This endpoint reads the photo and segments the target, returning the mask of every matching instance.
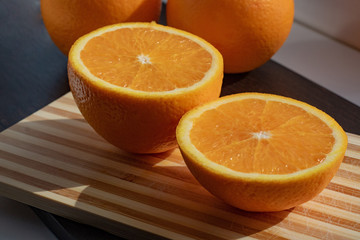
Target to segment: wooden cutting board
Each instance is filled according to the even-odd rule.
[[[214,197],[201,187],[192,176],[186,167],[178,150],[154,155],[135,155],[124,152],[107,143],[92,130],[79,113],[70,93],[64,96],[15,125],[0,133],[0,194],[38,208],[84,223],[89,224],[121,236],[144,238],[199,239],[236,239],[244,237],[259,239],[360,239],[360,136],[348,134],[349,144],[346,156],[338,172],[326,189],[313,200],[287,211],[271,213],[251,213],[232,208]]]

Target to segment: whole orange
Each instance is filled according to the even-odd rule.
[[[167,25],[188,31],[201,37],[208,41],[218,49],[223,56],[225,72],[230,73],[246,72],[255,69],[270,59],[282,45],[287,38],[292,26],[294,14],[294,0],[197,0],[168,0],[167,7]]]
[[[161,12],[161,0],[81,0],[41,0],[41,13],[46,28],[52,40],[63,53],[67,55],[73,43],[81,36],[91,31],[103,26],[123,22],[128,22],[139,21],[146,22],[158,20]]]

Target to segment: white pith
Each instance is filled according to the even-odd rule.
[[[253,137],[259,140],[263,139],[267,139],[271,138],[271,133],[266,131],[259,131],[261,132],[256,132],[252,133]]]
[[[142,64],[151,64],[151,60],[149,56],[142,54],[141,54],[137,56],[138,61]]]

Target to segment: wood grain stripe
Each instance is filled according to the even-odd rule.
[[[342,194],[338,192],[331,190],[327,188],[323,190],[321,194],[314,198],[313,201],[318,202],[324,205],[327,205],[342,209],[346,211],[355,213],[360,214],[360,199],[356,197]]]
[[[220,221],[217,219],[208,215],[206,215],[198,219],[204,221],[218,223],[216,224],[225,227],[223,228],[230,226],[227,224],[231,224],[231,230],[237,229],[248,234],[256,232],[257,231],[245,225],[256,226],[262,226],[263,228],[271,226],[264,221],[263,222],[259,221],[252,220],[251,217],[243,219],[240,223],[236,224],[234,220],[230,223],[226,223],[226,217]],[[72,198],[76,198],[77,202],[79,199],[80,193],[77,194],[70,190],[74,188],[78,185],[83,186],[89,186],[90,182],[76,182],[69,182],[69,180],[60,180],[61,183],[66,185],[66,191],[58,191],[59,186],[54,184],[49,188],[54,190],[45,189],[45,191],[49,191],[57,193]],[[32,184],[42,188],[45,186],[50,187],[43,180],[39,186],[39,176],[42,175],[37,172],[33,174],[38,178],[30,177],[32,178],[22,176],[21,178],[24,179],[28,182],[32,182]],[[49,169],[49,166],[45,164],[41,167],[37,166],[33,162],[30,166],[43,169],[44,172],[56,172],[53,170]],[[167,210],[174,212],[178,212],[174,209],[177,209],[183,215],[187,215],[183,213],[185,209],[179,209],[179,206],[169,206]],[[63,170],[62,175],[67,179],[72,179],[78,175],[71,173],[65,175]],[[300,238],[305,237],[293,232],[287,236],[297,236]],[[157,207],[164,207],[164,202],[160,202],[158,198]],[[274,235],[270,233],[264,232],[259,235],[263,236],[268,235],[267,237]],[[126,195],[127,199],[131,199],[130,195],[123,192],[118,195]],[[24,159],[28,165],[32,161],[29,159]],[[17,169],[20,165],[16,165],[12,168]],[[104,188],[104,186],[99,186],[96,183],[96,186],[100,187]],[[57,182],[53,178],[51,182]],[[197,219],[200,215],[199,213],[196,216]],[[13,161],[16,157],[15,155],[12,159]],[[91,181],[91,184],[94,184],[94,181]],[[7,158],[11,159],[11,158],[8,155]],[[47,179],[47,175],[43,178]],[[101,196],[105,196],[102,192]],[[147,204],[151,205],[151,201]],[[264,219],[272,219],[267,217]],[[210,239],[208,235],[206,239]],[[194,214],[189,214],[190,217]],[[212,209],[206,209],[208,211]],[[294,223],[293,226],[297,226]],[[109,189],[108,187],[104,189]],[[144,196],[141,198],[144,199]],[[236,217],[239,219],[239,216]]]
[[[81,203],[90,204],[96,203],[96,207],[107,211],[133,217],[135,219],[140,217],[147,222],[154,222],[159,225],[181,229],[192,227],[197,227],[194,229],[188,230],[185,232],[196,232],[204,228],[204,229],[197,234],[208,239],[215,239],[211,234],[209,230],[212,229],[217,232],[221,232],[221,235],[217,236],[218,240],[222,235],[223,239],[229,239],[226,237],[233,237],[236,233],[231,233],[223,229],[216,229],[218,226],[211,226],[211,228],[206,224],[201,224],[193,219],[174,214],[174,211],[170,212],[148,205],[142,203],[131,199],[127,196],[123,197],[119,195],[115,195],[109,191],[102,191],[88,185],[82,185],[65,178],[59,178],[52,174],[25,167],[19,164],[2,162],[3,166],[7,167],[7,171],[3,171],[3,175],[9,177],[18,181],[31,182],[32,185],[40,189],[38,192],[51,192],[63,196],[69,204],[75,206]],[[26,175],[17,173],[20,169],[27,173]],[[174,226],[175,222],[168,220],[172,218],[176,219],[176,226]],[[236,234],[236,236],[241,237],[241,235]],[[64,184],[66,188],[62,188]],[[86,194],[82,192],[86,190]],[[208,229],[208,231],[203,230]]]
[[[28,184],[21,180],[18,181],[12,178],[7,177],[3,175],[0,175],[0,183],[6,183],[11,184],[14,188],[21,189],[32,192],[41,196],[45,199],[56,202],[60,202],[67,205],[72,205],[76,206],[76,208],[84,210],[85,212],[89,212],[94,213],[100,216],[104,216],[107,218],[120,223],[120,222],[125,223],[131,226],[136,226],[136,227],[145,231],[156,233],[160,235],[168,238],[179,239],[195,239],[186,236],[183,234],[178,234],[177,231],[169,230],[159,227],[153,224],[149,224],[145,222],[140,219],[136,219],[125,215],[107,211],[97,207],[93,204],[87,204],[82,202],[78,202],[53,192],[45,191],[31,184]],[[63,215],[62,209],[55,212],[59,215]],[[75,216],[67,216],[71,218],[76,219],[78,218]],[[116,230],[110,230],[111,231],[116,232]],[[46,202],[42,203],[46,205]]]
[[[193,182],[194,180],[191,175],[190,176],[185,168],[183,169],[185,169],[187,173],[185,174],[182,174],[181,180],[184,181],[190,181],[186,179],[191,179]],[[50,151],[46,149],[41,149],[41,146],[46,143],[43,140],[37,148],[38,147],[40,147],[40,152],[44,153],[46,151]],[[112,158],[115,159],[119,157],[116,155],[114,156],[106,155],[107,158],[110,159]],[[23,136],[21,135],[17,135],[16,138],[21,138],[30,137],[27,135]],[[52,141],[48,143],[52,145],[52,146],[48,148],[53,149],[55,148],[55,147]],[[65,151],[66,152],[70,152],[74,150],[68,149],[65,150],[59,152],[61,152]],[[50,156],[55,155],[54,151],[49,153]],[[31,146],[30,149],[37,149],[36,146]],[[132,161],[128,164],[136,163],[136,161]],[[61,159],[62,157],[67,158],[69,158],[65,156],[60,156],[59,158]],[[31,139],[29,139],[30,142],[35,142]],[[130,173],[130,169],[127,169],[128,173]],[[75,144],[71,144],[69,145],[78,146]],[[132,174],[134,175],[138,174],[136,172]],[[96,147],[91,147],[91,149],[94,149]],[[150,164],[147,168],[151,167],[151,165]],[[92,152],[92,154],[97,154],[94,152]],[[116,168],[115,164],[113,167]],[[164,171],[167,173],[168,173],[168,171]],[[95,162],[97,161],[95,158]],[[188,187],[187,187],[188,189],[190,188]],[[62,146],[64,145],[59,145]],[[86,163],[81,163],[84,164]],[[194,190],[197,191],[199,190]],[[109,165],[108,163],[107,165]],[[185,175],[185,177],[183,176]],[[174,184],[176,184],[175,182]]]
[[[165,153],[150,155],[137,155],[124,152],[110,145],[94,132],[82,117],[73,100],[71,94],[66,95],[8,129],[0,134],[0,193],[47,210],[62,215],[63,211],[62,206],[68,206],[72,209],[81,210],[84,215],[80,216],[74,215],[73,211],[67,210],[65,216],[116,233],[116,223],[124,224],[172,239],[311,239],[360,239],[360,136],[348,134],[349,145],[343,162],[339,170],[327,188],[311,201],[286,211],[271,213],[251,213],[230,207],[214,197],[198,184],[185,165],[178,149]],[[87,213],[112,221],[111,224],[100,224],[91,218],[84,217]],[[59,203],[57,208],[46,208],[53,202]],[[24,199],[18,192],[30,197]]]
[[[354,181],[356,185],[359,181],[360,183],[360,174],[357,173],[360,173],[359,167],[354,166],[350,165],[342,164],[340,169],[338,171],[336,175],[342,178],[347,179],[351,181]]]
[[[116,199],[121,196],[125,195],[127,199],[145,199],[145,196],[138,197],[140,196],[131,197],[131,193],[122,191],[118,193],[116,198],[112,197],[116,189],[102,185],[88,178],[88,181],[82,182],[86,177],[80,178],[75,174],[62,171],[62,175],[65,179],[57,179],[45,173],[48,172],[55,172],[60,170],[58,169],[54,170],[49,165],[43,164],[39,164],[29,159],[24,158],[28,166],[38,169],[42,169],[43,172],[35,171],[31,169],[26,169],[27,175],[22,175],[17,178],[22,179],[26,182],[30,182],[35,186],[48,191],[62,195],[77,201],[75,202],[84,201],[96,201],[97,203],[104,204],[100,208],[107,208],[110,204],[107,202],[103,203],[102,199],[105,195],[107,200],[111,200],[112,205],[117,201]],[[159,209],[165,209],[171,212],[166,214],[168,218],[172,214],[178,212],[183,216],[187,216],[183,212],[187,210],[177,206],[169,206],[164,208],[167,202],[163,200],[157,199],[157,203],[152,200],[154,199],[148,197],[148,202],[146,206],[154,205],[155,202],[157,208],[156,215],[159,215]],[[231,226],[232,230],[239,229],[249,234],[257,231],[245,226],[236,224],[232,221]],[[113,193],[111,194],[101,191],[99,192],[95,189],[89,187],[86,194],[81,194],[83,193],[72,190],[74,189],[79,189],[82,191],[92,185],[98,188],[107,189]],[[12,156],[7,155],[6,158],[12,160],[13,169],[19,170],[23,165],[15,163],[14,162],[19,160],[19,156]],[[219,219],[214,219],[213,222],[226,226],[226,219],[219,221]],[[206,215],[200,218],[200,220],[206,220],[209,222],[213,217]],[[55,184],[57,181],[67,188],[65,192],[59,185]],[[219,235],[215,238],[208,235],[205,239],[219,239]],[[200,227],[187,219],[186,224],[192,223],[190,225]],[[48,183],[42,179],[51,179],[52,184],[46,184]],[[120,206],[129,206],[128,202],[116,205]],[[271,234],[262,233],[261,236],[269,235]],[[134,206],[133,209],[138,209],[140,206]],[[180,217],[176,216],[176,220],[179,222]],[[7,171],[5,175],[8,175],[12,171]],[[136,215],[134,211],[131,215]],[[16,175],[12,178],[17,179]],[[74,180],[79,180],[79,182],[73,181]],[[153,217],[151,221],[155,221]],[[114,208],[109,210],[114,211]],[[252,219],[245,219],[248,221]],[[259,226],[255,224],[252,226]],[[221,232],[222,236],[225,234]],[[122,190],[120,187],[118,190]],[[196,215],[200,217],[200,214]],[[31,174],[32,170],[34,173]],[[195,230],[190,231],[194,232]]]
[[[360,167],[360,159],[348,156],[349,155],[346,155],[343,160],[343,163],[348,164],[352,167],[350,168],[354,168],[354,172],[355,170],[357,174],[358,173],[360,172],[358,171]],[[346,152],[348,153],[351,151]]]

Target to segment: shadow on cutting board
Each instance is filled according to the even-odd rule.
[[[42,190],[33,192],[43,198],[41,207],[37,202],[37,207],[64,217],[100,228],[119,236],[130,238],[163,238],[156,235],[172,238],[185,236],[206,239],[218,238],[235,239],[243,236],[256,235],[269,237],[273,235],[270,231],[263,231],[282,221],[292,210],[274,213],[252,213],[239,210],[224,203],[213,196],[200,186],[187,168],[178,149],[159,154],[147,155],[132,154],[122,151],[106,142],[92,130],[83,119],[56,119],[54,120],[32,120],[14,125],[6,134],[3,141],[13,144],[17,148],[22,149],[17,157],[12,156],[11,159],[24,168],[17,170],[24,178],[24,182],[30,183],[34,188]],[[30,201],[26,203],[32,205]]]

